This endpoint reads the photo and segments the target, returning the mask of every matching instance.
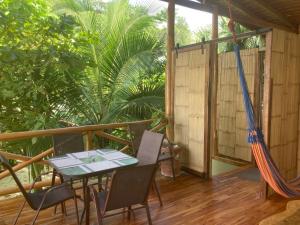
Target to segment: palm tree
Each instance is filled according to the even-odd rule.
[[[159,40],[153,31],[154,21],[153,17],[149,16],[145,10],[136,10],[129,4],[128,0],[119,0],[108,3],[99,2],[96,4],[91,1],[67,0],[59,0],[54,5],[55,12],[69,15],[73,17],[78,24],[78,32],[88,35],[88,44],[82,47],[84,53],[89,55],[93,60],[94,65],[89,67],[84,70],[85,76],[82,76],[82,80],[72,80],[73,88],[66,104],[61,105],[57,113],[61,113],[62,117],[67,118],[81,124],[87,124],[107,123],[126,118],[126,119],[149,118],[153,112],[163,110],[164,104],[164,84],[162,79],[160,78],[164,70],[163,49],[163,41]]]

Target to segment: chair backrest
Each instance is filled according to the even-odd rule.
[[[3,169],[7,169],[10,173],[17,185],[24,197],[30,206],[33,207],[33,205],[29,197],[27,192],[26,191],[18,178],[10,165],[8,161],[4,156],[0,154],[0,164],[5,168]]]
[[[164,135],[159,133],[152,132],[147,130],[145,130],[143,134],[141,142],[137,154],[137,158],[139,161],[139,165],[152,164],[158,163],[157,162],[161,149],[163,138],[164,140]]]
[[[69,153],[84,151],[84,144],[82,134],[78,133],[70,133],[66,134],[61,134],[53,135],[53,142],[54,152],[56,156],[63,155]]]
[[[130,135],[132,144],[132,148],[133,148],[135,155],[134,153],[135,157],[137,153],[139,148],[144,131],[148,129],[150,126],[150,124],[151,122],[147,123],[136,123],[130,124],[129,123],[128,128]]]
[[[105,204],[104,211],[107,211],[126,207],[137,204],[141,204],[146,203],[149,192],[156,169],[157,165],[155,164],[139,166],[129,167],[122,169],[117,170],[113,175],[111,184]]]

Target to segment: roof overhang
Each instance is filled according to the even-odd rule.
[[[270,1],[264,0],[232,0],[231,3],[232,15],[234,20],[250,29],[256,29],[266,27],[276,28],[283,29],[289,31],[298,33],[298,29],[300,22],[300,1],[288,0],[274,0]],[[221,16],[229,17],[228,2],[227,0],[182,0],[175,0],[175,4],[194,9],[207,12],[213,12],[217,7],[218,14]],[[167,2],[169,0],[161,0]]]

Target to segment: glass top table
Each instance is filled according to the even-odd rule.
[[[89,225],[89,214],[90,209],[89,204],[89,190],[87,187],[89,177],[100,176],[118,169],[120,168],[137,165],[139,161],[135,158],[116,150],[112,149],[97,149],[95,150],[86,151],[80,152],[72,153],[60,156],[50,158],[49,163],[57,172],[72,179],[83,179],[84,210],[80,221],[80,225],[83,218],[84,213],[86,216],[86,225]]]
[[[137,159],[121,152],[113,149],[98,149],[94,150],[72,153],[68,154],[51,158],[49,160],[50,165],[54,167],[60,174],[74,178],[78,178],[87,177],[98,175],[102,173],[104,174],[112,171],[121,167],[124,167],[136,165],[139,161]]]

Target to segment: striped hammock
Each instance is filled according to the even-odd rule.
[[[295,197],[300,196],[300,177],[290,181],[286,181],[280,174],[278,167],[276,166],[270,154],[270,152],[267,148],[263,137],[262,130],[255,125],[255,117],[252,103],[249,94],[248,87],[246,81],[243,67],[240,55],[240,50],[238,45],[234,45],[234,49],[236,57],[237,65],[241,88],[242,89],[244,104],[247,116],[247,118],[249,133],[248,141],[251,145],[252,152],[256,161],[259,170],[261,174],[264,179],[273,189],[277,193],[287,198],[291,198]]]

